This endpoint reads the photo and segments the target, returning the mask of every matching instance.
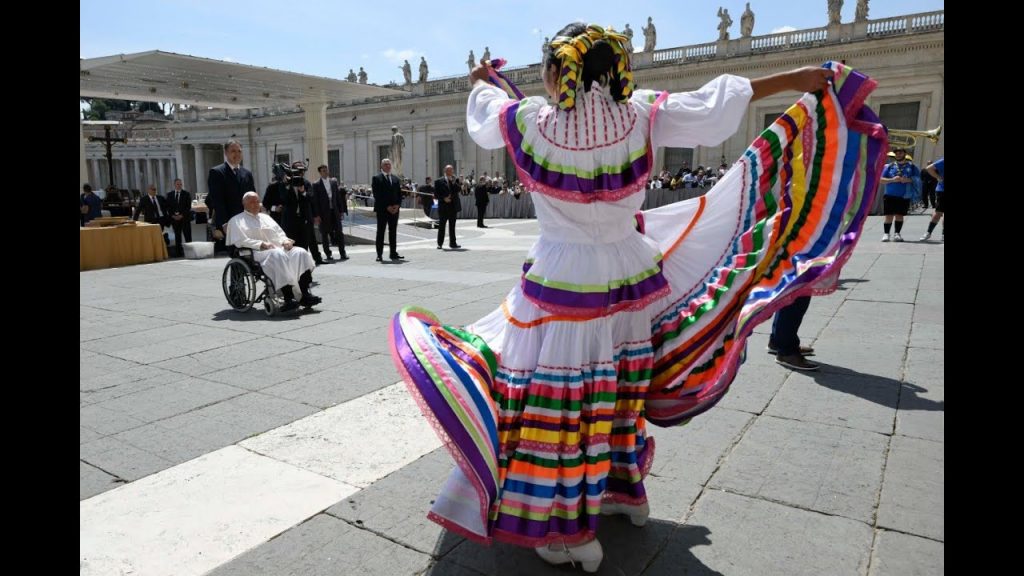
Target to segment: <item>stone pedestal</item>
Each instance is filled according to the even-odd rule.
[[[639,68],[648,67],[653,64],[653,52],[638,52],[640,53],[633,53],[631,62],[633,68]]]

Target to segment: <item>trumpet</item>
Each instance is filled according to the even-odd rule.
[[[927,131],[904,130],[892,129],[888,130],[888,142],[890,147],[913,148],[916,144],[916,138],[923,137],[937,144],[943,127],[940,124],[938,127]]]

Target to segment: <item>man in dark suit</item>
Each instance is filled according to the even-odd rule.
[[[391,174],[392,164],[390,159],[384,159],[381,163],[381,172],[373,177],[371,182],[374,199],[374,211],[377,216],[376,245],[377,261],[382,262],[385,228],[388,230],[390,249],[390,259],[395,261],[405,259],[397,253],[397,228],[401,199],[401,183],[399,178]]]
[[[164,198],[157,195],[156,185],[150,185],[147,191],[147,195],[141,198],[135,209],[133,220],[137,221],[141,212],[146,223],[161,225],[161,230],[170,223],[170,218],[168,214],[168,207]],[[169,243],[165,232],[164,237],[165,243]]]
[[[83,226],[89,221],[102,215],[102,202],[98,195],[93,192],[92,187],[88,184],[83,184],[83,192],[80,196],[80,225]]]
[[[492,185],[486,176],[482,176],[476,187],[474,192],[477,211],[477,228],[487,228],[483,220],[489,200],[489,193]]]
[[[461,187],[454,175],[454,169],[452,165],[446,165],[444,171],[444,176],[436,181],[434,189],[434,195],[438,202],[438,216],[439,222],[438,226],[437,249],[443,249],[446,222],[449,232],[450,248],[455,249],[462,247],[456,242],[455,228],[457,215],[461,208],[460,192]]]
[[[193,218],[191,206],[191,196],[189,192],[183,189],[182,179],[174,179],[174,190],[168,193],[166,199],[171,225],[176,237],[175,241],[176,253],[180,256],[184,256],[182,245],[183,237],[185,242],[192,242],[191,223]]]
[[[314,221],[319,227],[327,261],[334,260],[329,244],[333,240],[339,249],[341,260],[347,260],[344,236],[341,225],[342,215],[348,212],[344,193],[336,179],[330,177],[329,169],[326,165],[322,165],[317,168],[321,178],[313,184],[313,207]]]
[[[432,211],[435,198],[435,191],[431,177],[427,176],[425,180],[424,184],[419,187],[416,192],[426,217],[431,219],[432,215]]]
[[[270,184],[266,187],[262,203],[267,212],[275,221],[279,225],[283,227],[283,207],[284,191],[285,185],[278,180],[277,176],[273,176]]]
[[[295,245],[303,248],[310,252],[317,266],[323,265],[324,261],[315,239],[312,184],[304,176],[306,169],[305,163],[300,160],[292,163],[293,174],[289,178],[284,190],[283,211],[283,228],[286,234],[295,241]]]
[[[243,195],[249,191],[255,191],[255,183],[251,172],[241,165],[242,159],[242,145],[236,140],[229,140],[224,146],[225,162],[209,170],[208,179],[208,195],[206,199],[207,206],[213,210],[213,234],[222,250],[226,223],[234,216],[243,211],[242,200]]]

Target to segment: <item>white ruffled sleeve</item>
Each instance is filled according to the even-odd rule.
[[[735,133],[746,111],[753,94],[749,79],[732,75],[720,75],[694,92],[671,93],[657,111],[651,137],[653,146],[687,147],[704,146],[716,146]],[[657,93],[649,90],[637,90],[630,100],[642,116],[648,119]]]
[[[499,122],[499,117],[502,106],[511,99],[504,91],[492,85],[477,81],[468,99],[466,116],[468,133],[477,144],[485,149],[497,149],[503,147],[504,143]]]

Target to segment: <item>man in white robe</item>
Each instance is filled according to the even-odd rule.
[[[288,238],[280,227],[270,216],[260,213],[260,199],[255,192],[249,191],[243,197],[244,211],[230,219],[227,226],[227,243],[236,247],[252,249],[255,259],[286,300],[281,312],[293,310],[300,306],[311,307],[321,302],[321,298],[313,295],[308,291],[312,278],[312,271],[315,266],[313,258],[304,248],[294,247],[294,241]],[[301,293],[301,300],[295,302],[293,289],[297,286]]]

